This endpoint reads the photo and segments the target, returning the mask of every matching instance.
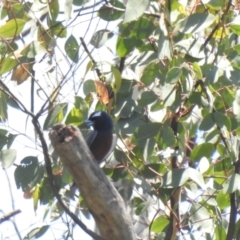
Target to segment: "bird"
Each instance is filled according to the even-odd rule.
[[[112,120],[111,118],[106,112],[102,111],[94,111],[85,122],[86,123],[88,127],[92,127],[94,131],[90,133],[86,140],[88,146],[95,160],[98,164],[101,164],[111,153],[114,149],[115,148],[117,139],[116,134],[113,133],[113,129],[114,125]]]

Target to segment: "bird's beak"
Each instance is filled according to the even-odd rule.
[[[93,128],[94,122],[90,120],[87,120],[83,122],[90,128]]]

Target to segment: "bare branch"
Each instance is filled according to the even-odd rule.
[[[15,210],[7,214],[0,218],[0,224],[3,222],[8,220],[12,217],[22,212],[20,211],[22,210],[17,209],[19,210]]]

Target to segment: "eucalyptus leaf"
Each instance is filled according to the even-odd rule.
[[[72,34],[67,40],[65,44],[65,49],[68,56],[73,62],[78,62],[79,56],[79,45],[76,39]]]
[[[2,164],[2,166],[4,169],[9,168],[13,164],[15,160],[17,155],[17,151],[14,149],[5,149],[0,152],[0,161]]]
[[[108,40],[113,37],[114,34],[110,31],[106,29],[102,29],[104,30],[100,30],[95,33],[94,34],[91,39],[90,42],[95,48],[99,48],[103,46],[107,41]]]
[[[217,18],[213,15],[208,13],[195,13],[178,22],[177,26],[175,27],[174,32],[177,31],[183,32],[184,34],[191,33],[199,32],[204,29],[211,25],[215,20]]]
[[[43,129],[46,130],[47,130],[55,124],[57,123],[61,123],[61,122],[64,118],[66,113],[68,104],[66,103],[62,103],[57,105],[56,105],[49,113],[44,123]]]
[[[230,193],[234,192],[239,188],[240,182],[240,175],[236,173],[233,173],[227,180],[224,184],[223,187],[223,193]]]
[[[127,1],[127,2],[125,14],[124,21],[125,23],[128,22],[135,20],[142,15],[147,8],[149,4],[149,0],[140,0],[142,1],[136,0],[131,0]]]

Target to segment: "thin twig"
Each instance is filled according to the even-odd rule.
[[[98,76],[99,80],[100,79],[102,78],[102,74],[99,68],[95,66],[98,64],[96,62],[89,51],[85,42],[83,38],[81,37],[80,36],[80,40],[84,48],[84,49],[89,57],[96,68],[96,72]]]
[[[7,221],[12,217],[22,212],[20,211],[22,210],[15,210],[7,214],[0,218],[0,224],[5,221]]]

